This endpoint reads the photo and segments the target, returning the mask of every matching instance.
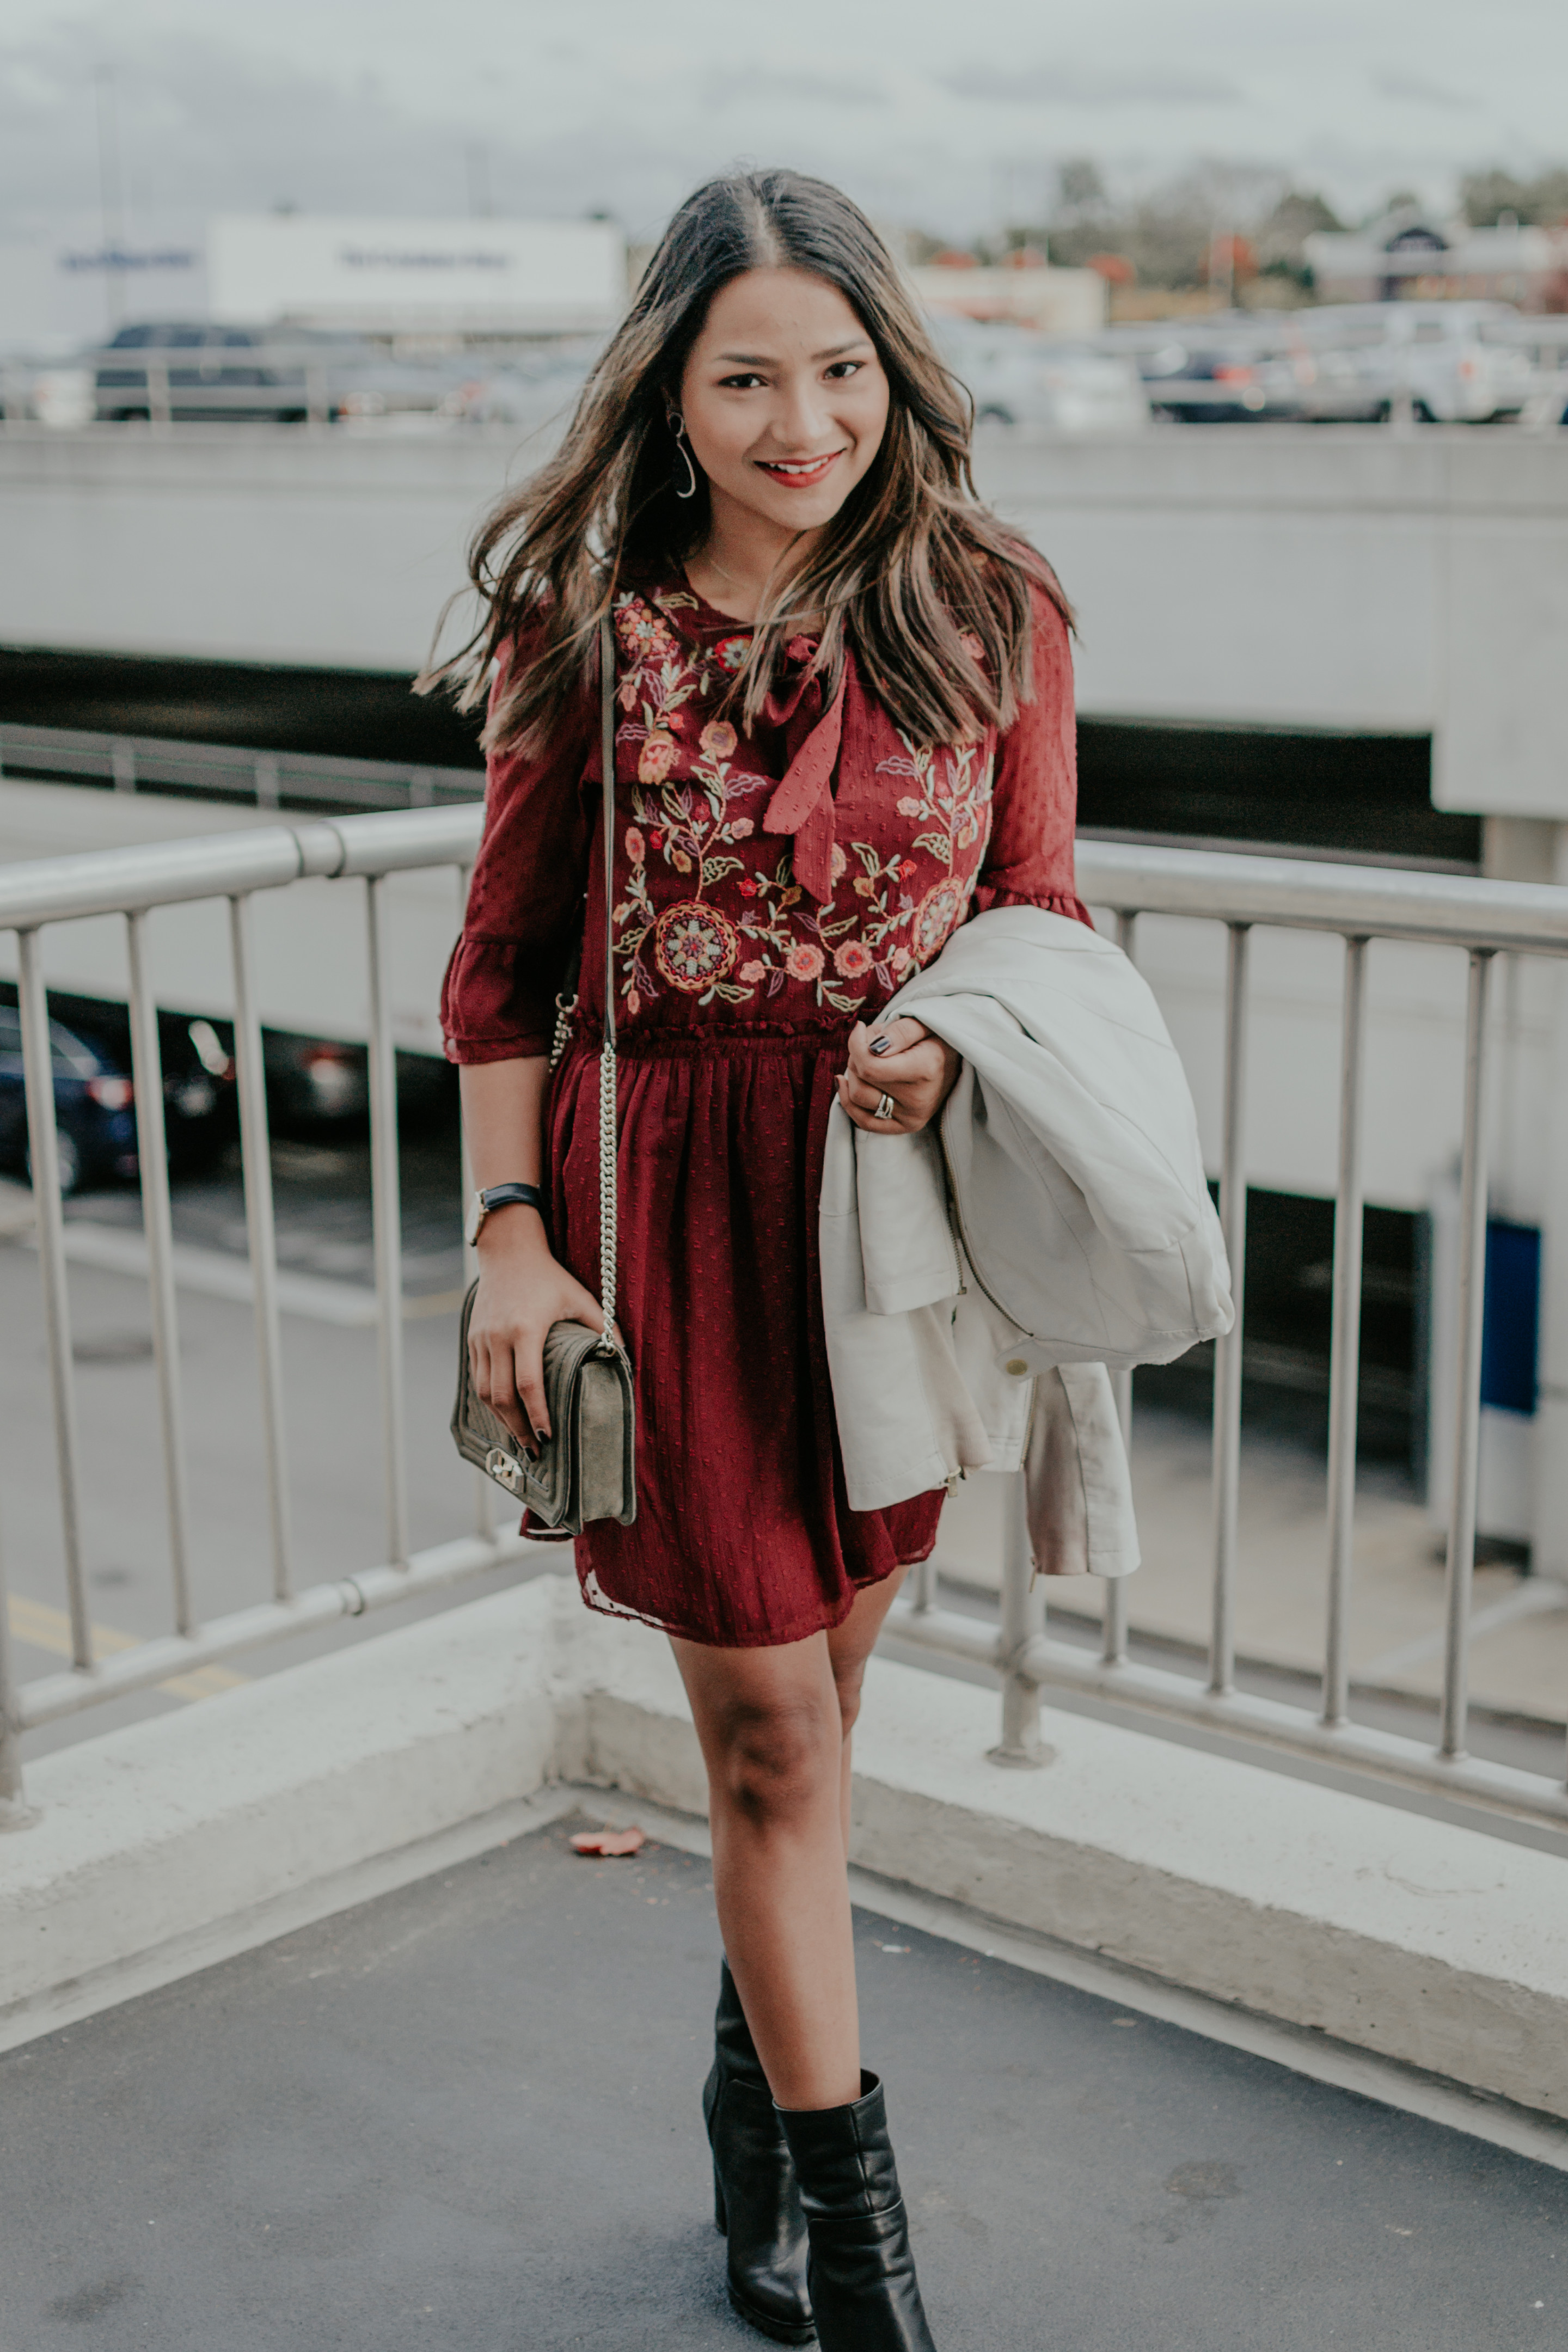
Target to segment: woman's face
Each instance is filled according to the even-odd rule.
[[[733,280],[716,296],[688,360],[679,392],[689,446],[710,487],[715,522],[751,520],[789,535],[827,524],[870,467],[884,435],[890,390],[875,346],[845,294],[828,281],[799,269],[756,269]]]

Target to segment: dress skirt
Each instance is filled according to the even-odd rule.
[[[941,1488],[880,1512],[852,1512],[846,1496],[821,1318],[817,1216],[827,1118],[846,1055],[849,1023],[751,1024],[722,1018],[710,1024],[626,1028],[618,1038],[620,1234],[616,1315],[634,1369],[637,1417],[637,1514],[634,1523],[595,1522],[575,1539],[576,1570],[588,1605],[709,1646],[761,1647],[792,1643],[843,1621],[858,1591],[931,1553],[944,1495]],[[588,1288],[599,1289],[598,1035],[578,1034],[556,1069],[548,1107],[555,1253]]]

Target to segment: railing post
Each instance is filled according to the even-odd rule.
[[[1026,1481],[1021,1471],[1007,1477],[1001,1596],[1002,1668],[1002,1734],[999,1745],[988,1752],[990,1760],[1004,1767],[1031,1769],[1051,1760],[1040,1738],[1039,1685],[1018,1670],[1018,1664],[1032,1642],[1043,1637],[1047,1626],[1044,1586],[1036,1575],[1027,1527]]]
[[[171,1210],[161,1050],[156,1007],[147,972],[145,911],[127,914],[132,1049],[140,1176],[160,1412],[175,1628],[182,1635],[192,1632],[195,1621],[189,1582],[188,1520]]]
[[[38,932],[26,929],[18,934],[19,1000],[33,1198],[42,1288],[55,1432],[72,1662],[78,1668],[90,1669],[93,1656],[82,1570],[77,1424],[49,1019]]]
[[[255,1318],[272,1555],[274,1598],[289,1600],[292,1590],[291,1550],[277,1275],[276,1240],[263,1051],[255,988],[248,898],[231,897],[231,935],[236,1001],[235,1040],[243,1177]]]
[[[1102,1580],[1102,1659],[1109,1665],[1124,1664],[1128,1652],[1128,1580],[1119,1577]],[[1133,1376],[1131,1368],[1118,1370],[1110,1377],[1124,1449],[1131,1457],[1133,1403]],[[1136,911],[1122,909],[1117,911],[1117,942],[1130,961],[1134,961]]]
[[[373,1211],[389,1560],[404,1566],[408,1559],[408,1506],[404,1440],[404,1373],[401,1225],[395,1063],[387,984],[384,879],[371,877],[366,883],[371,1022],[369,1058]]]
[[[465,1292],[475,1283],[479,1274],[478,1251],[467,1239],[468,1207],[475,1189],[473,1169],[466,1127],[459,1117],[461,1204],[461,1229],[463,1233],[463,1276]],[[472,1473],[475,1483],[476,1533],[484,1540],[495,1541],[497,1512],[494,1483],[477,1466]],[[461,865],[457,868],[458,918],[460,928],[466,917],[472,867]]]
[[[145,364],[149,422],[153,427],[169,428],[173,423],[169,362],[149,354]]]
[[[1461,1181],[1458,1327],[1453,1486],[1447,1543],[1446,1645],[1439,1755],[1451,1761],[1466,1754],[1469,1625],[1478,1494],[1480,1370],[1483,1331],[1487,1223],[1486,1048],[1492,950],[1471,950],[1469,957]]]
[[[26,1804],[18,1715],[10,1663],[9,1604],[5,1580],[4,1555],[0,1550],[0,1832],[24,1826],[33,1818]]]
[[[1236,1318],[1231,1331],[1216,1341],[1214,1386],[1214,1576],[1209,1689],[1214,1696],[1227,1696],[1234,1688],[1235,1599],[1237,1546],[1247,1204],[1245,1148],[1248,924],[1228,925],[1222,1161],[1219,1210],[1230,1269]]]
[[[1346,939],[1342,1026],[1338,1184],[1332,1266],[1328,1488],[1329,1519],[1328,1605],[1322,1713],[1324,1725],[1335,1727],[1347,1720],[1349,1676],[1349,1611],[1352,1568],[1357,1452],[1363,1229],[1362,1143],[1367,940],[1352,937]]]

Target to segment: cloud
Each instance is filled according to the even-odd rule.
[[[885,105],[886,89],[868,80],[763,68],[758,70],[711,75],[705,79],[702,95],[710,105],[733,106],[739,103],[777,101],[807,106],[852,107]]]
[[[1373,77],[1373,87],[1377,95],[1393,101],[1413,103],[1450,112],[1475,111],[1478,100],[1447,89],[1419,76],[1395,71],[1385,71]]]
[[[1235,85],[1215,76],[1195,76],[1157,69],[1147,71],[1099,70],[1070,66],[1041,67],[1014,72],[987,67],[964,67],[943,78],[943,87],[955,95],[991,102],[1102,107],[1131,105],[1188,106],[1238,103],[1242,94]]]

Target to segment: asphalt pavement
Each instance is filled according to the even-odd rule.
[[[569,1852],[571,1820],[0,2058],[0,2345],[7,2352],[99,2346],[127,2352],[717,2352],[762,2343],[727,2310],[699,2107],[720,1954],[706,1862],[658,1845],[627,1862],[584,1862]],[[861,1910],[855,1918],[868,2063],[883,2073],[937,2345],[952,2352],[1532,2352],[1568,2336],[1568,2176]]]

